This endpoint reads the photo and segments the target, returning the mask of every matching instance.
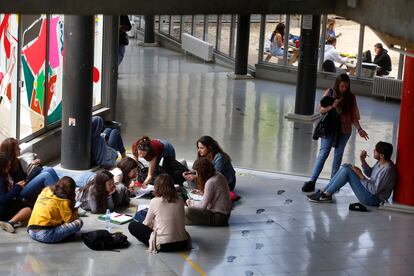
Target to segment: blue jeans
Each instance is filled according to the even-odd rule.
[[[29,229],[27,231],[30,237],[35,240],[40,242],[47,243],[57,243],[61,241],[67,237],[77,232],[82,228],[83,224],[82,220],[78,219],[74,221],[69,223],[65,223],[54,228],[48,229],[35,230]]]
[[[96,174],[97,173],[89,171],[85,172],[81,172],[68,170],[59,169],[56,169],[57,175],[61,178],[65,176],[71,177],[75,182],[77,187],[84,187]]]
[[[334,134],[326,137],[321,138],[321,144],[318,156],[311,175],[311,181],[316,182],[324,166],[325,162],[329,155],[334,142]],[[341,164],[345,147],[347,142],[352,134],[347,134],[341,133],[339,136],[338,147],[334,151],[334,159],[332,164],[331,177],[332,178],[338,170]]]
[[[44,167],[46,168],[43,168],[41,173],[34,178],[28,183],[26,185],[21,192],[20,195],[24,198],[29,202],[34,203],[41,192],[46,186],[49,186],[56,183],[59,179],[54,169],[49,167]]]
[[[120,65],[124,57],[125,53],[125,45],[119,45],[118,56],[118,66]]]
[[[327,186],[325,187],[324,192],[331,194],[336,192],[347,183],[349,183],[354,193],[360,202],[363,204],[371,206],[380,206],[381,201],[377,196],[370,193],[361,182],[359,178],[351,168],[347,165],[343,165],[340,169],[331,180]]]
[[[170,157],[174,159],[175,159],[176,155],[175,150],[172,144],[164,140],[160,140],[160,141],[163,145],[163,151],[161,157],[165,159],[165,158]]]
[[[119,130],[115,129],[107,128],[104,130],[105,138],[106,142],[107,141],[109,146],[122,154],[123,154],[126,152],[122,138],[120,133]]]

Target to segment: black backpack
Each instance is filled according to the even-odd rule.
[[[82,234],[82,238],[84,242],[90,249],[95,250],[111,250],[125,248],[129,247],[129,243],[126,236],[119,232],[111,233],[106,230],[97,230],[83,233]]]

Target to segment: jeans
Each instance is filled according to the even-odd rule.
[[[125,53],[125,45],[119,45],[118,56],[118,66],[120,65],[124,57]]]
[[[126,150],[125,149],[123,141],[120,133],[119,130],[115,129],[107,128],[104,130],[105,138],[106,142],[107,141],[109,146],[122,154],[124,154]]]
[[[160,140],[160,141],[163,145],[163,151],[161,157],[165,159],[167,157],[171,157],[175,159],[176,155],[175,150],[172,144],[164,140]]]
[[[43,189],[44,188],[51,185],[56,183],[59,179],[59,178],[53,168],[48,167],[44,167],[46,168],[43,168],[41,173],[34,178],[28,183],[26,185],[21,192],[20,195],[24,198],[29,202],[34,203],[39,195]]]
[[[354,193],[360,202],[363,204],[371,206],[380,206],[381,201],[377,196],[370,193],[361,182],[359,178],[351,168],[347,165],[343,165],[340,169],[331,180],[327,186],[325,187],[324,192],[331,194],[336,192],[347,183],[349,183]]]
[[[83,224],[82,220],[78,219],[69,223],[65,223],[54,228],[48,229],[44,229],[36,230],[28,229],[27,231],[31,238],[37,241],[45,243],[57,243],[63,240],[67,237],[77,232],[82,228]]]
[[[226,215],[221,213],[215,213],[211,211],[206,209],[202,209],[194,207],[189,207],[185,208],[185,224],[188,225],[197,225],[220,226],[227,226],[228,224],[228,220],[230,216],[230,214]]]
[[[334,134],[326,137],[321,138],[321,143],[319,153],[314,166],[310,180],[316,182],[324,166],[325,162],[329,155],[334,143]],[[344,151],[346,144],[349,139],[351,134],[347,134],[341,133],[338,139],[338,147],[334,151],[334,159],[332,164],[331,177],[332,178],[338,170],[342,161]]]
[[[95,178],[96,173],[94,172],[89,171],[83,172],[74,171],[61,169],[56,169],[56,172],[59,177],[60,178],[61,178],[65,176],[71,177],[75,182],[77,187],[84,187],[94,176]]]

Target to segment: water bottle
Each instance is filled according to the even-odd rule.
[[[110,218],[111,214],[110,209],[106,209],[105,218],[106,230],[108,230],[109,232],[110,228]]]

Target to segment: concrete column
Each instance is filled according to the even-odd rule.
[[[62,128],[61,161],[62,167],[66,169],[79,170],[89,169],[91,166],[91,126],[93,83],[94,47],[94,38],[95,16],[85,16],[65,15],[64,42],[63,76],[62,115]]]
[[[397,163],[398,179],[395,191],[394,192],[394,201],[402,204],[414,206],[414,172],[412,162],[414,154],[414,148],[412,144],[414,140],[414,130],[413,126],[414,122],[414,78],[412,77],[414,73],[414,58],[412,57],[406,56],[403,83],[403,92],[401,104],[397,151]],[[409,52],[414,53],[414,50]]]
[[[229,75],[229,77],[237,79],[253,78],[247,74],[248,61],[249,45],[250,23],[250,15],[239,15],[238,18],[236,46],[235,63],[235,71],[234,75]]]
[[[313,120],[319,116],[319,114],[314,115],[315,97],[317,77],[318,50],[320,26],[320,15],[303,15],[302,17],[300,39],[299,59],[297,81],[295,104],[295,114],[289,114],[288,117],[294,119]]]
[[[144,40],[143,42],[139,42],[138,45],[142,47],[157,47],[160,45],[156,42],[155,41],[155,32],[154,15],[145,15],[145,25]]]

